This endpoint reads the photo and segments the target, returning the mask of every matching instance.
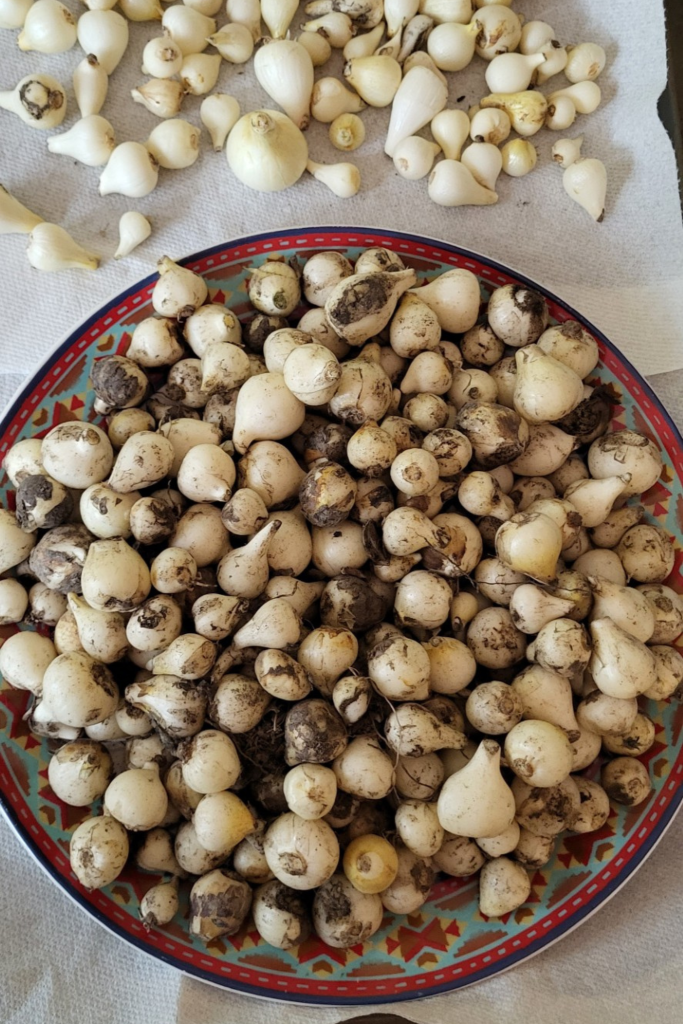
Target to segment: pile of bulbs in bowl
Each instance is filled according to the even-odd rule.
[[[534,171],[539,156],[531,139],[544,128],[560,133],[571,129],[578,117],[597,111],[603,97],[596,81],[606,66],[605,50],[594,41],[563,45],[547,21],[529,20],[511,9],[512,0],[311,0],[302,10],[298,0],[226,0],[227,24],[216,27],[222,0],[188,0],[161,8],[159,0],[119,0],[117,12],[113,0],[85,0],[89,8],[77,20],[59,0],[0,0],[0,28],[22,28],[16,39],[21,50],[50,54],[65,52],[79,43],[84,55],[73,71],[73,87],[81,117],[69,130],[49,137],[48,150],[99,169],[99,194],[144,198],[158,186],[161,170],[176,172],[192,167],[200,156],[201,128],[179,115],[184,102],[200,97],[199,118],[240,183],[261,192],[276,192],[292,186],[308,172],[341,198],[353,197],[361,187],[360,167],[348,160],[325,165],[312,157],[318,139],[305,133],[312,121],[329,127],[329,142],[343,154],[353,154],[365,142],[366,126],[360,114],[367,108],[388,111],[384,152],[404,179],[429,181],[424,194],[443,207],[497,204],[496,184],[502,172],[515,179]],[[28,259],[36,269],[97,268],[98,257],[74,241],[59,225],[43,223],[40,217],[0,190],[0,232],[29,233]],[[129,22],[158,23],[142,49],[142,81],[130,96],[160,120],[145,139],[117,138],[115,111],[106,106],[110,75],[133,58]],[[68,111],[65,85],[52,76],[34,70],[0,95],[0,105],[37,130],[60,128]],[[562,169],[565,192],[599,222],[603,218],[608,177],[602,160],[581,155],[583,136],[558,139],[551,154]],[[238,96],[219,91],[220,71],[253,61],[254,76],[263,92],[264,107],[242,111]],[[485,82],[469,111],[449,105],[449,87],[476,58],[486,65]],[[142,212],[130,209],[121,218],[117,259],[127,255],[150,235],[152,227]],[[344,55],[337,68],[334,53]],[[233,74],[230,89],[240,84]]]
[[[639,805],[651,794],[648,772],[640,758],[654,742],[654,726],[637,699],[665,700],[682,692],[683,659],[671,644],[683,630],[683,601],[665,582],[674,567],[673,540],[633,501],[657,481],[663,462],[654,442],[633,430],[610,431],[612,392],[584,383],[599,362],[596,341],[575,320],[551,326],[545,298],[525,285],[498,286],[482,309],[478,279],[466,269],[451,269],[418,288],[415,271],[385,248],[363,250],[354,265],[340,252],[316,252],[301,266],[273,256],[253,270],[247,287],[254,315],[242,322],[225,306],[210,302],[205,280],[164,256],[152,295],[154,314],[135,326],[126,354],[105,355],[92,364],[93,422],[68,421],[10,448],[3,465],[15,492],[16,511],[0,510],[0,622],[42,624],[41,632],[17,631],[0,648],[0,671],[8,684],[32,691],[28,727],[51,742],[48,782],[57,798],[85,811],[71,838],[71,867],[88,890],[110,885],[128,862],[164,876],[142,899],[140,913],[147,928],[164,927],[179,913],[179,885],[189,888],[189,933],[207,942],[234,934],[250,919],[266,942],[284,949],[296,947],[310,932],[341,949],[366,940],[381,927],[384,913],[411,914],[426,902],[438,872],[458,878],[479,875],[481,913],[496,918],[519,908],[530,895],[530,872],[548,862],[561,833],[588,833],[605,825],[611,804]]]

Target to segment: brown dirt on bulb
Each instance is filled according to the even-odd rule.
[[[53,482],[49,478],[42,475],[32,475],[22,479],[16,494],[16,508],[15,513],[20,526],[24,529],[31,528],[32,514],[40,502],[48,502],[52,499],[54,490]],[[73,500],[71,495],[68,491],[59,503],[55,505],[42,517],[41,528],[48,530],[62,525],[70,516],[73,510]]]
[[[324,701],[315,699],[301,702],[288,711],[285,722],[285,761],[291,767],[299,763],[328,763],[341,754],[347,745],[347,732],[343,721],[335,709]]]
[[[320,615],[322,624],[363,632],[380,623],[388,611],[387,602],[377,594],[366,580],[350,576],[340,576],[331,581],[333,589],[325,589],[320,600]]]
[[[95,361],[91,370],[91,380],[97,397],[115,408],[123,408],[145,395],[139,378],[134,372],[127,359],[117,356],[108,356]]]
[[[231,935],[239,930],[248,912],[251,902],[251,890],[247,882],[236,882],[223,892],[215,893],[192,893],[190,901],[191,917],[209,921],[224,935]],[[221,871],[222,875],[230,877],[227,872]]]
[[[316,908],[320,913],[327,925],[350,917],[352,910],[351,902],[344,891],[344,886],[341,881],[334,879],[327,883],[318,892],[316,896]]]
[[[409,872],[415,886],[419,891],[426,895],[428,894],[433,884],[436,874],[435,870],[423,859],[419,859],[414,863]]]
[[[343,293],[328,310],[328,316],[333,325],[336,323],[343,327],[356,322],[365,317],[380,310],[385,305],[390,287],[388,283],[377,274],[369,274],[352,285],[346,287]]]

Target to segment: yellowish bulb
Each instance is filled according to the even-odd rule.
[[[374,894],[383,891],[394,881],[398,872],[398,859],[396,851],[386,839],[376,835],[370,834],[355,838],[346,849],[343,860],[343,869],[346,876],[353,886],[359,891],[366,894]]]
[[[361,119],[354,113],[344,113],[335,118],[329,129],[329,140],[335,148],[347,152],[354,151],[360,147],[365,139],[365,127]]]

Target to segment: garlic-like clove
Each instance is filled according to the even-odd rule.
[[[546,57],[541,53],[526,55],[518,53],[503,53],[494,57],[487,67],[485,75],[487,85],[491,93],[512,93],[521,92],[528,89],[537,68],[544,63]]]
[[[200,130],[185,120],[179,119],[170,119],[162,122],[153,129],[145,143],[146,147],[160,166],[169,169],[183,169],[193,165],[199,156],[199,146]]]
[[[330,141],[335,148],[344,151],[353,151],[360,147],[365,139],[365,127],[362,121],[355,113],[344,113],[335,118],[331,124],[328,133]]]
[[[441,206],[452,207],[467,205],[491,205],[497,203],[498,197],[496,192],[479,184],[475,177],[465,164],[454,160],[445,160],[438,163],[429,177],[428,193],[431,200]]]
[[[516,356],[517,374],[513,399],[515,408],[528,422],[538,424],[560,420],[571,412],[583,400],[583,383],[580,377],[569,367],[548,355],[538,345],[532,344],[518,349]]]
[[[401,33],[396,37],[400,40],[400,47],[396,59],[402,64],[414,53],[421,50],[425,44],[434,26],[434,19],[425,14],[419,14],[410,19]]]
[[[280,191],[294,184],[304,172],[308,158],[308,149],[304,135],[285,114],[271,110],[261,110],[244,115],[233,128],[228,136],[226,155],[231,171],[247,186],[263,192]]]
[[[548,105],[552,106],[562,99],[569,99],[573,104],[577,112],[581,114],[589,114],[594,112],[601,103],[601,90],[597,83],[590,81],[582,81],[563,89],[552,92],[547,99]]]
[[[28,12],[34,1],[35,0],[3,0],[0,4],[0,28],[7,29],[11,29],[22,28]]]
[[[23,51],[32,51],[48,54],[55,54],[67,51],[75,44],[77,35],[76,20],[68,8],[56,0],[38,0],[27,11],[22,30],[17,39],[18,48]]]
[[[556,39],[556,34],[554,29],[548,23],[538,20],[534,20],[523,23],[519,47],[520,53],[527,55],[540,52],[549,43]]]
[[[251,619],[233,636],[233,646],[238,649],[251,646],[281,650],[297,644],[301,635],[301,618],[289,602],[283,599],[274,599],[268,601],[259,608]]]
[[[179,44],[168,35],[163,35],[148,41],[143,50],[141,72],[160,80],[166,80],[179,72],[183,62],[183,54]]]
[[[186,90],[184,86],[176,80],[165,78],[153,78],[140,87],[131,90],[131,96],[135,102],[141,104],[152,113],[161,118],[173,118],[179,113]]]
[[[108,86],[108,75],[94,54],[90,54],[79,63],[73,73],[73,86],[77,104],[83,118],[99,113],[107,96]]]
[[[526,512],[517,514],[501,525],[496,534],[495,544],[497,557],[506,565],[515,571],[523,573],[542,583],[550,583],[556,578],[558,561],[562,546],[562,533],[554,521],[542,513],[530,513]]]
[[[298,128],[306,130],[310,120],[310,110],[314,79],[313,65],[308,51],[297,42],[287,39],[276,39],[267,43],[258,50],[254,59],[254,72],[259,83],[269,96],[277,102]]]
[[[333,290],[325,303],[325,310],[328,321],[337,334],[350,345],[358,346],[378,334],[389,322],[403,293],[417,282],[414,270],[407,269],[391,273],[383,272],[372,274],[355,274],[341,281]],[[363,295],[367,296],[365,302],[360,300]]]
[[[502,161],[502,170],[511,177],[522,177],[529,173],[535,168],[538,158],[538,153],[532,143],[525,139],[517,139],[507,142],[501,149]]]
[[[208,294],[208,289],[202,278],[188,269],[177,264],[165,255],[158,262],[159,277],[152,294],[152,304],[155,311],[162,316],[173,317],[187,317],[204,303]]]
[[[465,69],[471,62],[474,56],[476,41],[479,30],[477,25],[474,21],[469,24],[463,24],[452,22],[447,22],[436,26],[430,33],[427,40],[427,51],[437,67],[443,71],[456,72]]]
[[[528,440],[523,452],[510,462],[510,467],[515,474],[523,476],[546,476],[552,473],[562,465],[575,447],[574,438],[553,424],[547,423],[538,425],[532,424],[527,426],[528,432]]]
[[[358,57],[368,57],[373,55],[378,47],[384,35],[385,27],[381,21],[378,25],[368,32],[361,33],[354,36],[343,46],[343,55],[346,62]],[[312,33],[302,33],[304,36]]]
[[[418,66],[426,68],[436,75],[447,87],[448,81],[445,74],[439,69],[426,51],[418,50],[410,54],[403,63],[403,70],[404,76],[413,68]]]
[[[180,71],[180,80],[187,92],[196,96],[205,95],[213,89],[217,82],[221,64],[220,54],[191,53],[185,56]],[[174,8],[166,8],[170,10]]]
[[[496,93],[482,98],[481,105],[483,109],[492,108],[503,109],[509,116],[512,127],[520,136],[527,137],[536,134],[544,125],[549,102],[543,95],[536,91],[525,90],[512,93]]]
[[[158,163],[142,143],[127,141],[117,146],[113,151],[100,177],[99,191],[102,196],[117,193],[133,198],[140,198],[146,196],[155,188],[158,181]]]
[[[48,130],[59,126],[64,119],[67,107],[66,93],[62,85],[51,76],[40,73],[23,77],[12,90],[0,91],[0,107],[16,114],[29,126],[43,130]]]
[[[121,259],[128,255],[151,235],[152,228],[150,222],[140,213],[136,211],[128,211],[121,216],[119,223],[119,242],[114,259]]]
[[[332,12],[307,22],[302,27],[303,31],[316,32],[324,36],[334,49],[343,49],[355,34],[356,30],[350,17],[344,13],[337,11]]]
[[[556,131],[564,131],[571,127],[576,119],[577,113],[576,108],[570,98],[566,96],[561,96],[548,105],[545,121],[545,125],[549,130]]]
[[[213,394],[219,391],[230,391],[241,386],[248,378],[251,372],[248,354],[240,346],[225,342],[211,342],[205,349],[202,356],[202,391]]]
[[[216,48],[223,59],[233,64],[244,64],[251,58],[254,48],[254,42],[251,33],[247,27],[238,23],[223,26],[219,31],[208,37],[208,42]]]
[[[119,0],[119,6],[122,12],[129,21],[136,22],[144,22],[157,20],[161,20],[163,11],[159,0]]]
[[[478,317],[481,298],[478,280],[470,271],[458,268],[447,271],[439,275],[427,284],[410,292],[427,304],[437,316],[442,329],[451,333],[463,333],[473,327]]]
[[[352,426],[359,426],[369,418],[379,421],[385,416],[391,403],[392,393],[391,381],[379,364],[362,355],[355,359],[348,360],[342,364],[342,372],[336,392],[330,403],[330,408],[334,415],[344,422]]]
[[[500,746],[495,741],[488,739],[481,742],[470,761],[446,780],[441,790],[437,804],[437,813],[440,824],[447,831],[457,835],[478,838],[497,836],[510,826],[515,816],[515,801],[512,792],[500,773]]]
[[[522,27],[521,19],[516,13],[500,4],[481,6],[472,20],[479,30],[476,39],[476,53],[485,60],[492,61],[496,55],[515,50],[520,43]]]
[[[392,103],[402,79],[401,67],[395,59],[389,56],[373,56],[354,58],[346,63],[343,74],[347,80],[369,106],[379,108],[385,107]]]
[[[577,158],[563,173],[563,185],[568,195],[588,212],[596,222],[601,223],[604,218],[605,201],[607,188],[607,179],[606,168],[600,160],[593,158]]]
[[[43,223],[42,218],[35,214],[21,203],[0,184],[0,235],[10,233],[29,234],[39,224]],[[12,481],[16,485],[17,481]]]
[[[391,36],[371,54],[367,56],[388,56],[398,61],[399,54],[401,50],[403,31],[401,27],[393,36]]]
[[[409,180],[419,180],[429,174],[436,158],[441,149],[438,143],[429,141],[417,136],[410,136],[399,143],[394,152],[393,162],[396,169],[401,176]]]
[[[361,180],[360,172],[357,166],[349,162],[342,162],[331,165],[320,164],[309,159],[305,168],[317,180],[323,182],[338,198],[350,198],[357,194],[360,188]]]
[[[564,498],[572,503],[582,516],[584,528],[595,528],[605,521],[617,499],[626,492],[631,480],[630,473],[622,476],[608,477],[597,479],[591,479],[579,480],[569,486],[565,491]]]
[[[253,599],[261,595],[265,589],[269,576],[268,550],[280,526],[280,521],[274,520],[265,526],[244,546],[233,550],[224,555],[218,565],[217,576],[220,587],[228,595],[245,599]]]
[[[42,222],[35,225],[31,232],[27,255],[29,263],[36,269],[44,271],[55,271],[74,268],[90,270],[95,270],[99,265],[99,257],[87,251],[74,240],[65,229],[58,225]]]
[[[480,142],[487,142],[497,145],[506,140],[510,134],[512,127],[510,118],[504,109],[494,107],[478,110],[472,118],[469,127],[469,134],[473,141]]]
[[[387,33],[390,38],[393,36],[402,28],[417,14],[420,7],[420,0],[385,0],[384,5],[384,15],[387,25]]]
[[[534,290],[516,285],[506,285],[496,288],[490,295],[487,313],[489,325],[497,336],[508,345],[518,348],[531,346],[547,327],[549,316],[547,304],[542,295]],[[536,356],[536,350],[524,349]]]
[[[255,42],[262,36],[261,25],[261,17],[260,0],[226,0],[226,11],[229,22],[237,23],[246,25],[249,29]]]
[[[534,77],[534,81],[536,85],[541,85],[565,69],[567,63],[568,57],[566,48],[558,45],[556,41],[552,41],[542,48],[540,55],[544,58],[543,62],[537,67]]]
[[[128,21],[114,10],[88,10],[79,17],[77,25],[78,42],[86,54],[95,56],[107,75],[111,75],[121,60],[128,46],[129,38]]]
[[[313,17],[321,16],[334,11],[341,11],[353,21],[355,29],[373,29],[383,18],[383,0],[309,0],[305,9],[307,14]]]
[[[480,143],[474,142],[462,152],[461,162],[471,173],[477,182],[485,188],[494,191],[496,183],[502,169],[503,161],[501,151],[491,143]]]
[[[68,594],[68,606],[75,618],[80,640],[85,652],[105,664],[110,664],[121,659],[127,650],[128,644],[123,616],[118,612],[103,611],[91,608],[85,600],[75,594]]]
[[[200,54],[208,46],[208,39],[216,30],[216,23],[214,19],[189,6],[183,4],[166,7],[162,19],[162,26],[164,30],[179,46],[184,57],[193,54]]]
[[[281,373],[265,373],[250,378],[242,385],[237,398],[233,441],[238,452],[243,454],[253,442],[263,439],[276,440],[288,437],[299,429],[305,419],[305,405],[290,392],[285,383],[284,378]]]
[[[582,43],[568,49],[568,59],[565,69],[565,74],[571,83],[577,83],[585,81],[594,81],[600,74],[604,68],[606,61],[606,55],[604,49],[596,43]]]
[[[267,27],[272,38],[277,40],[285,38],[299,6],[298,0],[261,0],[261,16]]]
[[[348,89],[340,80],[333,77],[324,77],[316,82],[313,89],[311,99],[311,111],[313,118],[323,123],[330,123],[344,113],[356,113],[364,109],[366,105],[358,94]]]
[[[651,641],[655,628],[655,614],[646,597],[635,588],[619,585],[601,576],[588,576],[593,593],[593,607],[591,613],[591,619],[609,618],[620,628],[644,643]]]
[[[326,405],[334,396],[342,371],[337,357],[324,346],[314,343],[307,346],[300,347],[292,351],[285,361],[283,372],[285,383],[290,391],[305,404],[309,406]]]
[[[400,83],[393,99],[390,119],[384,151],[388,156],[393,157],[396,148],[402,140],[415,134],[433,119],[446,105],[448,97],[448,88],[434,72],[425,67],[415,66],[406,73]]]
[[[199,444],[190,449],[183,459],[178,471],[177,484],[179,491],[193,502],[209,501],[226,501],[230,498],[236,477],[236,471],[232,458],[218,446],[211,444]]]
[[[80,119],[69,131],[48,138],[48,151],[69,156],[88,166],[95,167],[106,165],[116,145],[114,131],[109,121],[100,115],[94,114]]]
[[[184,633],[170,643],[166,649],[152,658],[150,666],[154,676],[176,676],[184,680],[199,680],[209,673],[216,659],[218,649],[215,643],[198,634]]]
[[[566,169],[578,160],[580,156],[581,147],[583,142],[583,135],[573,139],[562,139],[554,144],[551,151],[553,160],[564,169]]]
[[[588,669],[595,684],[601,692],[611,697],[630,699],[643,693],[655,685],[657,678],[657,661],[651,649],[631,634],[618,626],[610,617],[592,620],[590,627],[593,649]]]
[[[209,132],[215,152],[221,151],[228,135],[241,116],[239,102],[232,96],[222,93],[214,93],[203,100],[200,109],[200,119]]]
[[[459,161],[462,148],[470,133],[470,120],[464,110],[444,109],[437,114],[432,120],[430,126],[431,133],[443,152],[446,159]]]
[[[126,688],[126,700],[147,713],[165,732],[175,739],[180,739],[196,734],[201,728],[205,717],[208,701],[207,692],[199,686],[190,688],[180,677],[171,675],[155,675],[144,682],[134,683]]]
[[[480,875],[479,912],[487,918],[498,918],[511,913],[527,901],[531,892],[531,880],[527,871],[523,865],[503,856],[498,856],[484,864]]]
[[[548,592],[534,584],[524,583],[517,587],[511,597],[509,607],[511,616],[516,628],[527,634],[536,634],[546,625],[553,620],[568,616],[573,610],[575,606],[573,601]]]
[[[457,728],[451,725],[442,723],[439,718],[423,704],[405,702],[387,717],[384,724],[384,731],[387,744],[396,755],[403,757],[422,756],[444,748],[455,749],[462,749],[466,741],[464,734]]]
[[[314,68],[323,66],[329,59],[332,53],[332,49],[327,39],[321,34],[310,32],[302,32],[296,39],[308,52],[311,58]],[[383,31],[383,25],[379,28]]]

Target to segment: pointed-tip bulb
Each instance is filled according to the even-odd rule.
[[[27,255],[30,264],[36,269],[44,271],[53,271],[76,268],[94,270],[99,266],[99,257],[87,251],[76,242],[63,227],[54,224],[41,222],[36,225],[31,232]]]
[[[566,168],[563,177],[563,184],[566,192],[572,199],[584,208],[597,223],[601,223],[604,218],[607,183],[606,168],[600,160],[593,158],[579,158]]]
[[[114,258],[118,260],[128,255],[151,235],[152,228],[150,223],[144,215],[136,211],[126,211],[119,220],[119,244]]]

